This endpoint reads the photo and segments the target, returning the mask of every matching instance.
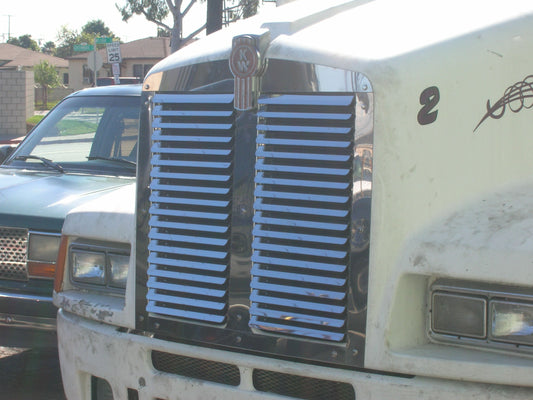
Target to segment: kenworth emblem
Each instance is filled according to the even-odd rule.
[[[232,45],[232,51],[229,60],[229,66],[231,71],[235,78],[234,82],[234,107],[238,110],[248,110],[255,107],[259,76],[262,72],[260,55],[256,38],[248,35],[234,37]]]

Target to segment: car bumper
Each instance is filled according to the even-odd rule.
[[[422,399],[447,400],[456,398],[527,399],[533,398],[533,388],[526,388],[413,377],[400,377],[362,371],[352,371],[305,364],[163,341],[142,335],[124,332],[106,324],[92,321],[60,310],[58,314],[58,347],[65,392],[69,399],[91,398],[92,376],[104,379],[109,383],[115,399],[126,398],[134,392],[139,399],[168,398],[172,395],[189,399],[215,398],[220,399],[285,399],[289,397],[258,389],[255,372],[261,371],[280,376],[285,383],[296,377],[295,382],[302,377],[313,383],[331,382],[353,388],[354,397],[358,400],[383,399]],[[152,359],[152,352],[166,353],[170,358],[196,360],[204,366],[198,370],[210,377],[209,371],[214,365],[233,365],[238,375],[237,383],[223,380],[217,382],[190,376],[188,369],[182,367],[183,374],[155,369]],[[317,398],[316,397],[296,396],[291,398]],[[309,388],[301,387],[301,394]]]
[[[0,292],[0,345],[18,347],[53,347],[57,346],[56,324],[56,316],[57,310],[53,304],[51,297],[22,294],[7,292]]]

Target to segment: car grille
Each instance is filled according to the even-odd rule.
[[[28,280],[26,260],[28,237],[28,231],[25,229],[5,227],[0,227],[0,279],[23,280]]]

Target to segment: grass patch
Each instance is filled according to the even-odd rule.
[[[35,110],[42,111],[44,111],[52,109],[59,101],[55,101],[53,102],[49,102],[45,105],[44,105],[41,103],[35,104]]]
[[[42,120],[44,116],[40,115],[34,115],[26,120],[27,124],[34,125],[35,125]]]

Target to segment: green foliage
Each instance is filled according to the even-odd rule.
[[[47,61],[43,60],[38,64],[34,66],[34,76],[35,82],[46,88],[53,88],[59,86],[60,82],[58,73],[54,66]]]
[[[252,16],[256,14],[258,10],[259,4],[259,0],[229,0],[226,4],[226,9],[223,11],[225,19],[224,24],[227,25],[240,19],[244,19]]]
[[[93,20],[86,23],[82,28],[81,33],[90,35],[98,37],[114,37],[114,35],[111,31],[105,24],[102,20]]]
[[[36,41],[31,38],[31,35],[27,34],[25,35],[20,36],[17,38],[10,38],[7,42],[7,43],[15,45],[31,50],[36,51],[40,51],[40,49]]]
[[[74,49],[74,45],[86,43],[87,44],[94,44],[95,37],[110,37],[116,40],[120,40],[105,24],[102,20],[92,20],[85,24],[80,32],[68,29],[67,26],[62,26],[58,34],[59,45],[56,51],[56,56],[58,57],[67,58],[75,54]],[[106,44],[97,45],[97,48],[104,48]]]
[[[162,28],[165,25],[162,21],[168,16],[170,10],[169,9],[166,0],[126,0],[126,4],[122,7],[117,6],[117,8],[120,12],[124,21],[126,21],[134,15],[144,15],[147,20],[155,23]],[[180,0],[172,0],[180,6],[182,1]],[[195,0],[192,1],[194,4]]]
[[[48,103],[47,102],[48,89],[56,87],[61,84],[58,73],[54,66],[47,61],[43,60],[38,64],[34,66],[34,78],[35,82],[39,84],[43,87],[44,91],[43,100],[43,105]]]
[[[26,120],[26,123],[33,126],[35,125],[43,119],[45,117],[42,115],[34,115]]]
[[[45,43],[41,49],[42,52],[46,54],[55,55],[56,51],[56,46],[54,42],[50,41],[49,41]]]

